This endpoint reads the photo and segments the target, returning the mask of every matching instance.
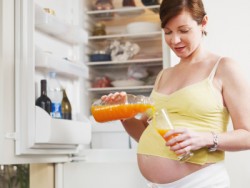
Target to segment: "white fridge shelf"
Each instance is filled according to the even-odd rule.
[[[92,40],[102,40],[106,39],[109,40],[107,39],[122,38],[129,38],[135,40],[144,40],[148,39],[146,40],[153,39],[159,39],[160,41],[162,33],[161,31],[156,31],[154,32],[148,32],[142,33],[130,34],[126,33],[110,35],[95,36],[91,36],[87,39]]]
[[[145,13],[143,12],[147,9],[152,10],[161,8],[160,7],[160,5],[152,5],[150,6],[145,6],[129,7],[125,7],[113,9],[105,10],[93,10],[87,11],[87,14],[90,15],[94,15],[111,13],[115,13],[121,16],[127,16],[136,15],[137,13],[140,14]]]
[[[86,65],[91,66],[104,66],[113,65],[130,64],[151,64],[151,63],[155,65],[156,65],[157,62],[162,63],[163,59],[164,58],[151,58],[149,59],[134,59],[121,62],[122,61],[108,61],[94,62],[90,62],[86,63]]]
[[[57,73],[71,76],[76,77],[81,77],[88,78],[89,76],[89,74],[88,67],[84,64],[73,62],[60,58],[53,56],[54,55],[46,52],[36,52],[35,61],[35,65],[36,69],[41,69],[49,71],[56,71]]]
[[[59,144],[67,145],[70,147],[70,145],[89,144],[91,140],[91,123],[86,117],[86,120],[82,121],[65,120],[61,119],[57,119],[51,118],[51,116],[45,111],[41,108],[36,106],[35,112],[36,120],[35,135],[35,143],[39,145],[40,144],[46,144],[50,145],[56,144],[61,145]]]
[[[62,21],[54,15],[45,12],[40,6],[36,5],[35,8],[35,25],[36,29],[53,36],[60,40],[70,44],[86,44],[87,42],[88,35],[86,31],[85,31],[81,28],[73,25],[67,24]]]
[[[143,86],[139,86],[123,87],[113,87],[97,88],[89,88],[88,91],[91,92],[102,94],[105,94],[109,92],[122,91],[124,91],[136,93],[147,92],[151,92],[154,86],[152,85],[147,85]]]

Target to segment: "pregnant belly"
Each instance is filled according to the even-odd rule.
[[[191,173],[201,169],[209,165],[210,164],[202,165],[195,164],[189,163],[181,163],[181,162],[165,158],[154,156],[139,154],[137,156],[139,168],[142,174],[145,178],[151,182],[160,184],[169,183],[177,180],[182,178]]]

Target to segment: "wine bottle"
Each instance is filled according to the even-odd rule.
[[[63,89],[63,98],[61,103],[62,111],[62,119],[67,119],[71,120],[72,118],[72,114],[71,110],[72,111],[70,102],[67,96],[65,89]]]
[[[37,98],[36,102],[36,106],[38,106],[42,108],[49,114],[51,113],[51,101],[49,97],[47,95],[47,84],[46,80],[41,80],[41,94],[39,98]]]

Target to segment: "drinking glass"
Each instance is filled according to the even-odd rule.
[[[157,111],[154,116],[152,120],[155,127],[158,133],[167,141],[168,141],[174,137],[180,135],[178,134],[173,134],[173,135],[166,138],[164,138],[164,136],[169,130],[174,129],[174,127],[169,118],[167,113],[165,109],[160,109],[162,110]],[[188,160],[189,158],[193,156],[193,153],[191,152],[189,152],[178,156],[179,161],[183,161],[184,162]]]

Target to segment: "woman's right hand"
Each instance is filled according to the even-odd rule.
[[[101,98],[102,101],[106,103],[113,104],[120,104],[118,103],[122,104],[126,103],[127,97],[127,93],[125,92],[114,92],[116,93],[111,93],[108,95],[103,95]]]

